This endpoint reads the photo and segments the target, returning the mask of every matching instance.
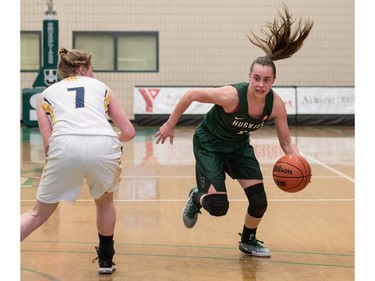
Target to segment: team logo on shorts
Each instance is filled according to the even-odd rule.
[[[205,177],[200,177],[201,185],[202,188],[205,188]]]

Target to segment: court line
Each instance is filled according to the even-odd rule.
[[[125,180],[128,179],[153,179],[151,178],[160,179],[165,179],[169,178],[174,179],[174,178],[179,179],[195,178],[195,176],[193,175],[183,175],[179,176],[173,175],[160,175],[146,176],[148,175],[140,176],[133,175],[131,176],[125,175],[120,178]],[[315,179],[316,178],[320,178],[322,179],[325,178],[339,178],[342,176],[317,176],[313,175]],[[21,179],[25,181],[27,180],[34,179],[40,179],[40,176],[26,177],[21,176]],[[272,178],[272,176],[266,176],[268,175],[262,177],[266,178]]]
[[[33,269],[22,267],[21,266],[21,271],[25,271],[30,272],[37,275],[42,276],[42,277],[48,279],[46,280],[55,281],[61,281],[61,280],[55,277],[43,272],[38,271]]]
[[[333,198],[329,199],[325,198],[318,198],[316,199],[268,199],[268,202],[354,202],[355,199],[349,198],[340,199],[338,198]],[[186,199],[114,199],[114,202],[137,202],[141,203],[146,202],[186,202]],[[77,202],[94,202],[94,200],[92,199],[78,199],[74,201]],[[245,199],[231,199],[228,201],[233,202],[249,202]],[[24,202],[35,202],[35,199],[22,199],[19,201]]]
[[[154,247],[189,248],[203,249],[232,250],[238,250],[238,247],[229,247],[206,245],[202,245],[180,244],[170,244],[148,243],[136,243],[120,242],[116,242],[116,245],[125,247],[130,246]],[[293,254],[321,255],[328,256],[339,256],[354,257],[354,254],[337,253],[317,252],[296,251],[292,250],[271,250],[274,252],[281,252]],[[98,242],[92,241],[60,241],[38,240],[25,240],[21,243],[34,244],[32,243],[51,244],[95,244]],[[29,249],[25,251],[30,251]],[[243,255],[246,256],[248,255]]]
[[[148,253],[132,253],[119,251],[117,250],[115,255],[128,256],[133,256],[156,257],[172,258],[193,259],[200,259],[223,260],[227,261],[234,260],[238,260],[238,258],[235,258],[223,256],[205,256],[199,255],[195,256],[189,255],[162,254]],[[310,266],[328,267],[347,268],[354,268],[354,266],[344,265],[340,264],[336,264],[308,263],[292,261],[278,260],[273,257],[267,260],[267,262],[272,263],[278,263],[299,265]],[[62,253],[67,254],[65,253],[76,254],[92,254],[92,252],[80,251],[48,250],[43,250],[39,249],[37,250],[21,250],[21,252],[30,253]],[[353,255],[340,255],[338,256],[344,256],[352,258],[355,256]],[[302,252],[301,252],[297,254],[306,254]],[[212,249],[212,246],[206,248]],[[138,245],[141,246],[148,246],[146,245]],[[215,248],[220,250],[222,248]],[[334,254],[328,254],[329,255],[336,255]],[[277,251],[272,250],[276,253]],[[322,253],[322,255],[327,255]],[[307,254],[311,254],[307,252]],[[280,251],[285,252],[286,251]]]
[[[310,160],[327,169],[333,172],[341,177],[342,177],[354,183],[355,183],[355,180],[352,178],[329,166],[325,164],[314,158],[304,154],[302,154],[302,156]]]
[[[120,177],[123,179],[135,179],[142,178],[140,179],[149,178],[147,179],[152,178],[194,178],[195,180],[195,175],[182,176],[168,175],[164,175],[156,176],[158,175],[150,176],[132,176],[134,175],[128,176],[127,175]],[[314,178],[339,178],[342,176],[314,176],[313,174]],[[272,176],[268,176],[266,175],[262,177],[265,178],[272,178]]]
[[[347,199],[339,199],[335,198],[331,199],[321,198],[323,199],[268,199],[268,202],[354,202],[354,199],[349,198]],[[116,199],[113,201],[120,202],[186,202],[186,199]],[[246,199],[229,199],[230,202],[248,202],[248,200]],[[76,200],[79,201],[92,201],[90,200]]]

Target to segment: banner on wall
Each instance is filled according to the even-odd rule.
[[[134,87],[134,114],[170,114],[177,103],[181,98],[189,89],[193,89],[193,87]],[[296,114],[296,89],[292,87],[287,87],[283,88],[273,88],[275,92],[281,96],[285,104],[288,114]],[[214,105],[205,103],[193,102],[190,107],[186,110],[184,114],[196,114],[201,115],[206,113]]]
[[[295,115],[296,113],[296,88],[292,87],[283,87],[277,88],[279,87],[274,87],[273,89],[275,93],[276,93],[280,96],[283,101],[285,105],[286,109],[288,115]]]
[[[330,88],[308,87],[297,87],[297,114],[354,114],[355,110],[354,93],[354,88]]]
[[[134,114],[170,114],[177,103],[181,98],[190,88],[183,88],[161,87],[134,87]],[[185,114],[205,114],[212,106],[212,104],[193,102],[190,107],[186,110]]]

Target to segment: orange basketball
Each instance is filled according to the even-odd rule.
[[[294,193],[303,190],[311,181],[311,168],[309,164],[302,156],[290,155],[285,155],[276,162],[273,168],[273,178],[276,185],[282,190],[286,192]]]

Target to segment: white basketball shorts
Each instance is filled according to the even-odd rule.
[[[67,201],[71,202],[75,201],[81,190],[85,177],[92,198],[97,199],[102,196],[105,192],[112,192],[118,189],[122,171],[121,165],[122,147],[121,143],[117,137],[107,136],[75,135],[65,135],[51,137],[48,155],[45,166],[43,170],[36,197],[41,202],[49,204],[56,203],[60,201]]]

